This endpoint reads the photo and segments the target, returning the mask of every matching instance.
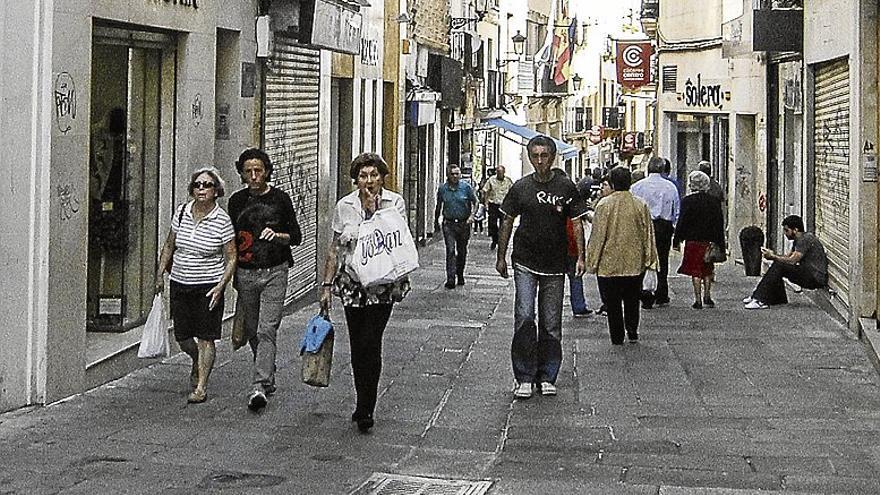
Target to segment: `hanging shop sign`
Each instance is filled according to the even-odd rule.
[[[361,51],[361,31],[363,22],[362,15],[358,10],[351,9],[348,4],[344,5],[326,0],[305,1],[301,7],[301,13],[299,21],[299,41],[308,44],[334,51],[358,55]]]
[[[627,88],[634,89],[651,83],[651,56],[653,51],[651,43],[642,42],[634,43],[618,42],[616,61],[618,83]]]

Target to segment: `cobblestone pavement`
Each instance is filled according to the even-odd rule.
[[[284,319],[280,341],[278,392],[262,415],[250,414],[245,406],[250,355],[245,349],[233,353],[227,339],[218,347],[218,359],[205,404],[187,405],[189,362],[181,354],[59,404],[0,414],[0,493],[333,493],[411,493],[423,482],[426,493],[458,493],[416,478],[383,485],[375,480],[394,475],[489,482],[489,493],[667,494],[824,493],[880,493],[880,383],[861,343],[803,295],[793,295],[789,307],[747,312],[740,302],[757,280],[744,278],[742,268],[728,263],[719,270],[715,309],[691,310],[689,279],[671,278],[672,306],[642,312],[641,343],[612,348],[604,318],[572,319],[566,302],[563,367],[557,396],[513,401],[509,349],[512,327],[513,284],[494,274],[494,257],[484,236],[473,238],[466,286],[450,290],[443,289],[443,246],[438,242],[422,250],[422,268],[414,275],[412,295],[395,308],[385,339],[385,361],[375,428],[370,435],[360,435],[348,418],[354,406],[345,323],[337,303],[333,315],[339,331],[331,387],[317,390],[300,383],[296,347],[304,322],[316,309],[315,304]],[[586,277],[589,307],[598,307],[595,278]]]

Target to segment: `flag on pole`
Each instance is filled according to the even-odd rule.
[[[553,49],[554,37],[554,27],[557,9],[557,0],[551,0],[551,7],[547,30],[544,43],[537,53],[536,52],[534,60],[540,74],[544,67],[549,66],[554,59],[553,57],[554,53]]]
[[[555,48],[554,55],[555,65],[554,63],[553,79],[556,85],[560,85],[566,82],[571,76],[571,71],[570,64],[573,56],[574,46],[577,24],[577,18],[573,17],[568,27],[562,26],[557,28],[554,38],[554,44]]]

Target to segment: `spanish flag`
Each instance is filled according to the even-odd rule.
[[[554,28],[553,55],[554,62],[553,79],[556,85],[561,85],[567,81],[571,76],[570,64],[575,46],[574,43],[576,33],[577,21],[576,17],[571,19],[570,24],[566,27],[564,23],[564,18],[560,20],[563,21]]]

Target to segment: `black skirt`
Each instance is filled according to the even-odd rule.
[[[175,340],[180,341],[195,337],[204,340],[219,340],[221,336],[221,328],[224,309],[224,298],[221,297],[217,305],[213,310],[209,310],[210,299],[206,294],[217,284],[208,284],[188,285],[170,281],[170,307],[174,328]]]

